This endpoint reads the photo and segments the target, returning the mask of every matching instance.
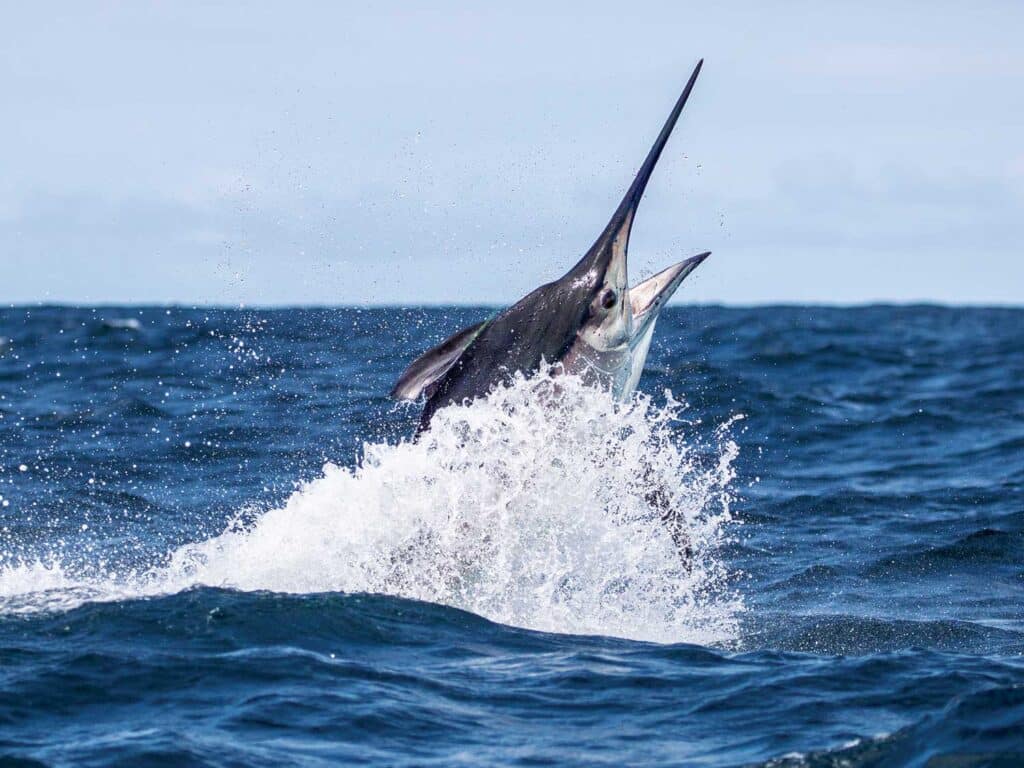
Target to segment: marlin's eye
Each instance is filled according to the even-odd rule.
[[[611,289],[607,289],[602,293],[600,300],[602,306],[606,309],[610,309],[614,307],[618,299],[616,292]]]

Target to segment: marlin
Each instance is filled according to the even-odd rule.
[[[659,313],[682,282],[711,252],[705,252],[676,264],[630,289],[627,282],[627,250],[634,216],[652,172],[687,101],[703,64],[700,60],[614,215],[586,254],[560,279],[544,284],[493,317],[461,330],[413,361],[395,384],[390,396],[412,401],[427,397],[417,432],[428,430],[433,415],[442,407],[484,397],[497,385],[508,382],[518,371],[528,375],[548,363],[595,386],[605,388],[620,400],[632,394],[641,376]]]

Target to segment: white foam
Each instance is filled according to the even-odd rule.
[[[140,321],[136,318],[128,317],[130,318],[109,318],[102,321],[103,325],[111,329],[129,330],[136,331],[141,330],[142,326]]]
[[[679,435],[679,405],[673,401],[658,410],[642,395],[624,406],[568,377],[518,382],[471,406],[446,408],[435,415],[431,430],[418,443],[366,444],[361,462],[353,468],[325,465],[322,476],[298,489],[282,507],[259,514],[249,524],[235,523],[220,535],[172,551],[164,563],[143,573],[96,576],[57,561],[0,565],[0,610],[63,609],[91,600],[173,593],[199,585],[290,593],[334,591],[384,593],[458,607],[506,624],[554,632],[600,634],[658,641],[723,643],[734,637],[741,600],[731,589],[717,550],[729,530],[731,466],[738,450],[723,424],[713,447],[719,460],[705,467]],[[655,486],[664,489],[684,516],[693,551],[692,568],[685,569],[668,533],[646,497]]]

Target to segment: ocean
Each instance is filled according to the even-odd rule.
[[[411,441],[419,408],[386,399],[391,385],[412,357],[458,328],[487,316],[487,308],[247,309],[40,306],[0,309],[0,764],[31,766],[625,765],[638,766],[1022,766],[1024,751],[1024,310],[922,306],[670,307],[660,320],[637,398],[621,405],[573,380],[520,380],[473,405],[445,410],[424,439]],[[654,483],[666,490],[685,521],[694,556],[684,563],[647,501]]]

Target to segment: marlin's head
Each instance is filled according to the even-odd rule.
[[[645,359],[656,319],[668,300],[682,282],[710,253],[704,253],[670,267],[639,285],[629,288],[627,263],[629,238],[636,211],[654,168],[688,98],[701,68],[702,60],[697,65],[664,126],[620,204],[608,224],[582,259],[559,282],[559,301],[568,301],[580,309],[578,331],[562,361],[566,370],[599,384],[610,387],[617,396],[625,396],[634,389]]]

